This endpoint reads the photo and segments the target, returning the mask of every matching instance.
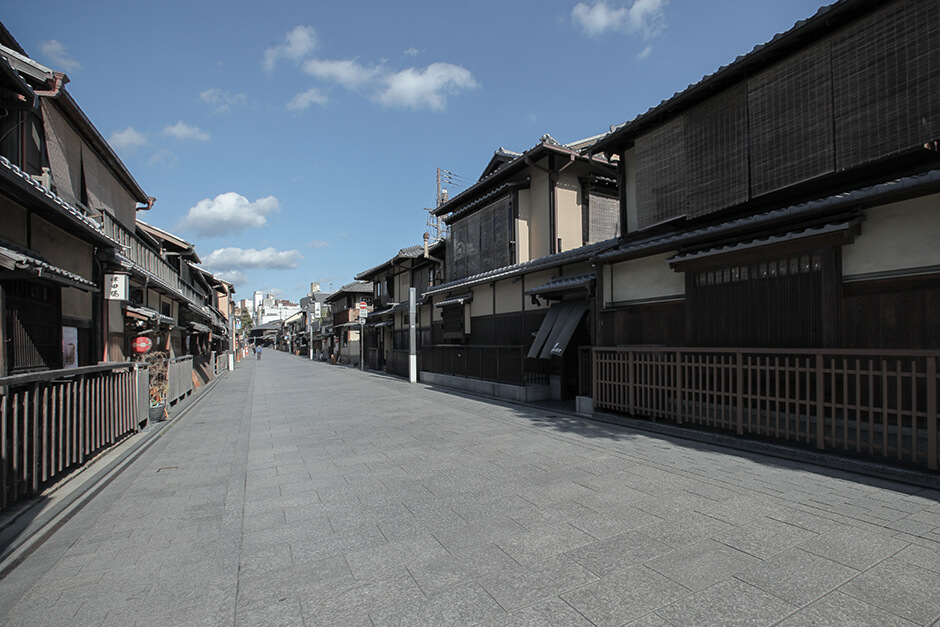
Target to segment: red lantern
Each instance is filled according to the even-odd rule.
[[[152,342],[150,338],[141,336],[133,340],[132,345],[133,350],[137,353],[145,353],[149,351],[152,347]]]

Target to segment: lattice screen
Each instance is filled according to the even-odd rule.
[[[684,125],[685,116],[679,116],[637,138],[636,144],[638,224],[639,228],[645,228],[686,214],[688,199],[688,170],[685,146]]]
[[[940,138],[940,3],[935,0],[908,0],[891,4],[862,19],[833,38],[832,53],[834,88],[836,163],[838,169],[846,169]]]
[[[686,116],[685,126],[686,148],[689,167],[689,217],[708,214],[744,202],[748,199],[748,161],[746,85],[740,84],[712,97],[690,111]]]
[[[827,40],[773,66],[748,81],[748,102],[751,149],[751,192],[756,196],[783,188],[833,171],[834,163],[832,91],[830,54],[830,44]]]

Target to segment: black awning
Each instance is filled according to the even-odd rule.
[[[561,356],[564,352],[572,336],[588,307],[588,303],[584,301],[570,301],[554,304],[549,310],[540,327],[532,346],[527,355],[528,359],[537,357],[547,359],[554,355]]]

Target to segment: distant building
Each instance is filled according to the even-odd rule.
[[[301,311],[301,306],[288,300],[281,299],[277,299],[274,292],[262,297],[262,291],[255,291],[253,297],[253,320],[256,325],[262,325],[272,322],[286,320],[295,314]]]

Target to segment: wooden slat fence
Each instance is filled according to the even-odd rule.
[[[193,390],[193,357],[190,355],[167,360],[167,378],[168,382],[167,403],[171,405],[191,394]]]
[[[594,408],[707,428],[794,442],[825,450],[852,453],[934,470],[938,468],[937,392],[939,352],[915,351],[716,349],[626,347],[591,349]]]
[[[36,494],[45,486],[81,465],[97,453],[139,429],[142,421],[146,420],[148,399],[148,372],[146,363],[127,362],[64,370],[0,377],[0,510],[22,499]]]
[[[524,346],[445,345],[436,345],[423,348],[420,370],[440,374],[464,377],[514,385],[548,384],[548,360],[528,359]]]

